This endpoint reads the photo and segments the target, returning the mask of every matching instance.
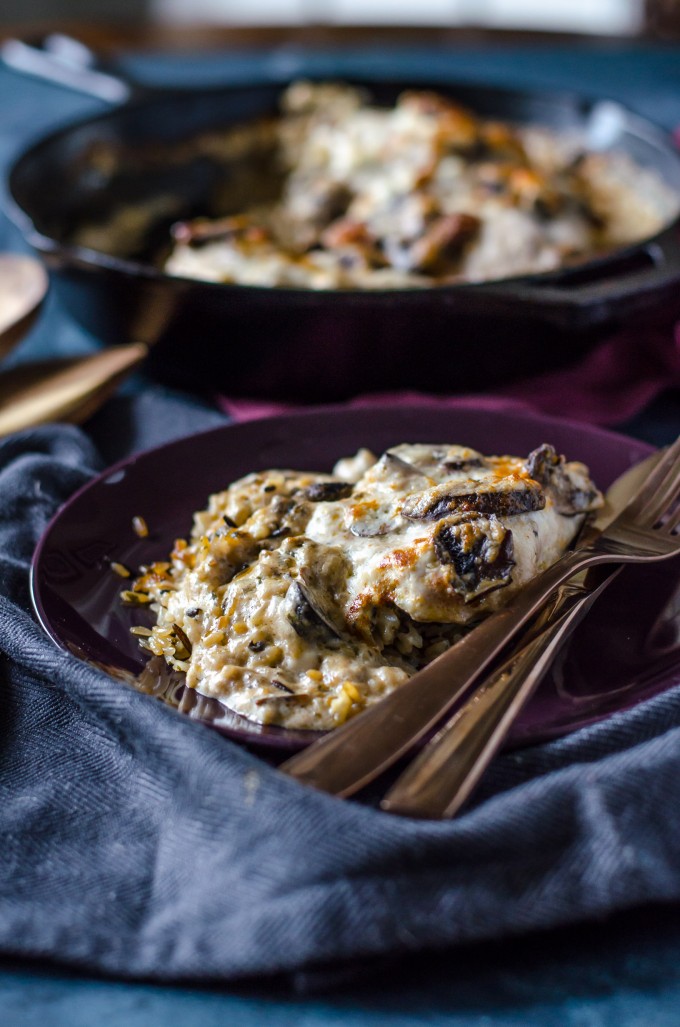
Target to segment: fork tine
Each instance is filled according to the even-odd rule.
[[[672,511],[671,515],[663,525],[663,530],[668,534],[674,534],[680,523],[680,504]]]
[[[680,461],[680,435],[674,443],[665,451],[641,488],[636,498],[631,501],[622,514],[626,519],[633,518],[637,520],[648,519],[653,516],[658,517],[659,513],[654,513],[659,507],[658,497],[662,497],[669,483],[674,483],[678,475],[678,465]],[[661,504],[661,513],[664,508]]]
[[[670,511],[680,492],[680,459],[660,487],[649,497],[640,519],[652,527],[666,514]]]

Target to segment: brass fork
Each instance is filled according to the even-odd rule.
[[[381,801],[381,808],[389,812],[431,819],[453,817],[473,792],[489,764],[500,748],[516,718],[534,692],[572,632],[594,603],[623,568],[595,568],[560,586],[554,613],[548,616],[546,625],[476,688],[470,698],[455,712],[423,750],[413,760]]]
[[[281,765],[281,769],[302,782],[337,795],[348,796],[365,786],[411,749],[413,745],[437,725],[560,585],[582,570],[604,564],[636,563],[668,559],[680,552],[680,540],[675,533],[680,516],[674,507],[680,488],[680,437],[663,455],[642,486],[637,496],[602,533],[587,529],[577,547],[527,585],[510,606],[486,619],[471,633],[381,701]]]

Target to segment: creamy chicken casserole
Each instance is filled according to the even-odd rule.
[[[299,729],[329,730],[387,694],[458,640],[478,620],[508,602],[525,583],[557,559],[577,535],[588,513],[603,503],[583,464],[565,461],[550,445],[542,445],[527,457],[489,456],[459,445],[402,444],[388,450],[378,459],[366,449],[338,463],[331,475],[274,469],[248,475],[211,497],[206,509],[195,514],[190,540],[178,540],[168,560],[143,568],[124,598],[127,602],[151,605],[157,619],[154,628],[133,628],[146,649],[186,675],[186,684],[252,720]]]
[[[578,139],[537,127],[517,127],[478,118],[451,100],[431,92],[404,92],[391,110],[371,106],[362,92],[349,86],[298,82],[284,92],[281,117],[273,126],[278,164],[283,166],[284,182],[281,198],[221,219],[199,219],[174,225],[174,247],[164,267],[173,274],[218,282],[327,289],[413,287],[464,281],[479,281],[553,269],[653,235],[678,211],[678,199],[654,172],[641,168],[623,154],[586,152]]]

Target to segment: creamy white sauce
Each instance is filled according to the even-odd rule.
[[[525,460],[515,457],[485,457],[463,446],[417,444],[396,446],[377,461],[366,451],[338,463],[334,476],[274,470],[247,476],[210,499],[207,509],[196,514],[191,541],[179,544],[169,562],[154,567],[133,586],[151,597],[158,624],[142,644],[186,675],[187,685],[253,720],[296,728],[330,729],[387,694],[460,637],[465,628],[506,603],[531,578],[562,555],[581,526],[586,512],[601,502],[582,465],[554,461],[563,488],[559,504],[576,495],[578,511],[567,516],[557,511],[553,484],[541,485],[529,476]]]

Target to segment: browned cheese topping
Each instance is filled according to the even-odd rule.
[[[652,235],[678,211],[678,199],[654,172],[641,168],[623,154],[586,152],[581,139],[536,126],[514,126],[477,117],[452,100],[432,92],[404,92],[391,109],[375,107],[361,91],[346,85],[294,83],[283,95],[281,116],[275,126],[277,165],[284,170],[280,199],[213,220],[202,218],[174,225],[174,247],[165,268],[176,275],[224,282],[323,289],[419,287],[463,281],[476,281],[551,270]]]
[[[333,475],[276,469],[250,474],[210,498],[207,508],[196,514],[190,540],[178,540],[169,558],[144,568],[123,595],[125,603],[150,606],[157,619],[153,629],[135,629],[141,645],[186,675],[186,684],[253,720],[296,728],[329,729],[381,698],[446,649],[488,613],[504,605],[529,580],[560,557],[578,533],[587,514],[603,502],[582,464],[565,462],[550,445],[542,445],[527,457],[487,457],[469,448],[455,445],[401,444],[376,457],[366,449],[336,465]]]

